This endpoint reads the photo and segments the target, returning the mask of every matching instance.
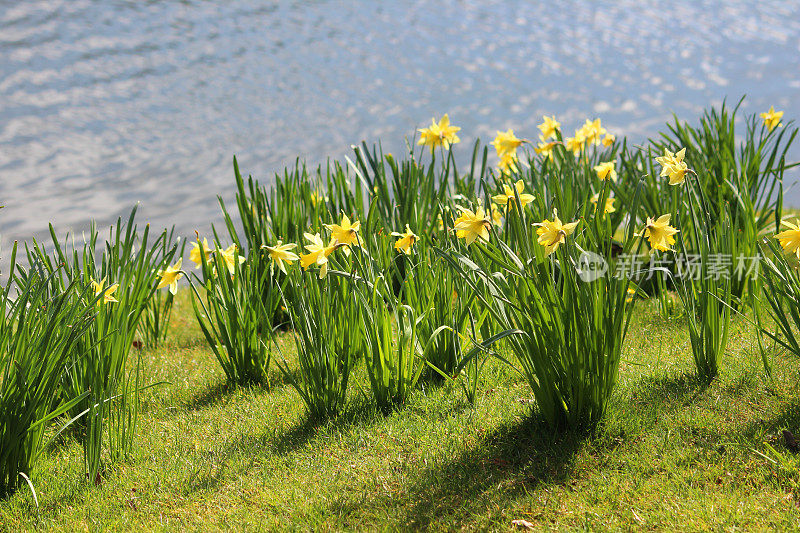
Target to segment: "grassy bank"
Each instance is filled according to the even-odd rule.
[[[752,326],[744,319],[735,320],[730,344],[722,364],[720,377],[707,387],[696,381],[686,324],[660,319],[655,302],[642,302],[636,310],[623,352],[620,379],[604,423],[595,437],[566,433],[554,434],[532,412],[528,384],[504,364],[491,361],[482,375],[476,408],[470,406],[457,386],[428,387],[414,394],[405,406],[385,417],[369,402],[369,385],[363,366],[358,367],[345,414],[324,424],[311,423],[299,395],[276,369],[271,371],[269,388],[231,389],[197,327],[186,290],[180,292],[168,343],[156,350],[142,352],[151,381],[170,381],[144,393],[136,446],[130,459],[113,467],[95,488],[81,478],[82,449],[73,435],[65,435],[46,453],[36,481],[40,509],[27,489],[0,503],[0,530],[9,531],[37,527],[56,530],[295,529],[331,530],[354,529],[508,529],[515,518],[529,521],[535,528],[612,530],[797,529],[797,458],[788,451],[780,431],[800,429],[800,396],[797,391],[798,365],[792,356],[775,354],[774,383],[765,378]],[[280,341],[293,369],[294,344],[286,334]],[[766,457],[778,459],[767,443],[787,461],[781,466]]]
[[[234,157],[236,206],[220,203],[226,225],[189,241],[135,222],[136,209],[114,226],[105,242],[94,225],[82,247],[69,253],[52,226],[50,243],[32,242],[1,294],[5,312],[0,329],[0,529],[251,530],[656,529],[792,529],[799,513],[797,363],[800,352],[800,223],[783,210],[783,184],[797,164],[785,158],[799,130],[774,110],[738,119],[746,134],[737,142],[736,109],[704,111],[698,127],[675,120],[659,138],[637,147],[605,130],[599,119],[587,119],[569,138],[554,117],[544,117],[538,144],[501,130],[489,145],[474,143],[469,169],[457,169],[458,131],[446,114],[423,129],[400,159],[362,142],[345,161],[310,170],[299,162],[268,186],[243,176]]]

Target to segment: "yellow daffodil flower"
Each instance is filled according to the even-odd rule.
[[[181,271],[182,263],[182,258],[180,258],[173,266],[169,266],[163,270],[159,270],[158,275],[161,276],[157,289],[160,289],[169,285],[169,292],[174,295],[177,293],[178,285],[178,280],[184,275]]]
[[[584,134],[580,131],[576,131],[574,137],[570,137],[564,140],[564,144],[567,150],[573,152],[574,156],[579,156],[583,148],[586,141]]]
[[[764,122],[770,132],[776,127],[781,127],[782,125],[780,122],[783,115],[783,111],[776,112],[774,109],[774,106],[771,106],[768,112],[760,113],[760,117]]]
[[[466,231],[462,230],[455,229],[459,224],[467,220],[466,215],[462,213],[454,219],[453,223],[457,238],[465,238],[466,234]]]
[[[449,117],[446,113],[438,123],[433,119],[430,127],[419,129],[421,136],[418,142],[419,145],[430,146],[432,153],[436,147],[441,146],[446,150],[453,144],[460,142],[460,140],[456,134],[461,128],[450,125]]]
[[[539,236],[537,242],[545,247],[546,256],[552,254],[557,249],[559,245],[565,242],[565,238],[573,233],[579,221],[563,224],[559,218],[555,209],[553,221],[546,219],[540,223],[533,224],[540,227],[536,231]]]
[[[604,147],[608,147],[612,146],[616,139],[614,135],[612,134],[607,134],[602,140],[602,144]]]
[[[615,169],[616,161],[609,161],[598,164],[592,168],[596,173],[598,178],[601,180],[605,180],[610,179],[613,181],[617,181],[617,173]]]
[[[319,191],[312,191],[310,194],[310,198],[313,206],[317,207],[320,203],[329,201],[329,197],[320,193]]]
[[[235,274],[235,270],[237,263],[237,257],[238,259],[238,264],[244,263],[245,258],[239,255],[237,251],[237,247],[235,244],[231,244],[230,246],[223,251],[219,252],[223,258],[230,275],[232,276]]]
[[[208,243],[206,238],[204,238],[202,244],[198,242],[193,242],[192,245],[193,247],[189,255],[190,260],[195,263],[196,267],[194,268],[200,268],[203,261],[201,257],[201,253],[205,255],[205,259],[207,262],[212,250],[209,249]]]
[[[667,167],[669,180],[669,185],[678,185],[682,184],[685,180],[686,173],[688,172],[688,168],[685,162],[681,161],[675,165]]]
[[[671,214],[666,214],[661,216],[656,221],[648,216],[643,234],[649,241],[650,245],[653,249],[666,252],[671,250],[670,246],[675,243],[674,235],[680,231],[669,225]]]
[[[557,138],[557,132],[560,130],[561,126],[560,122],[556,121],[555,116],[549,117],[543,115],[543,123],[537,126],[541,133],[542,141],[552,137],[553,138]]]
[[[605,202],[604,213],[610,213],[617,212],[613,204],[616,199],[612,197],[608,197]],[[599,200],[599,192],[590,198],[590,201],[596,206]]]
[[[270,269],[272,270],[274,265],[277,264],[278,268],[285,274],[287,273],[284,263],[292,263],[300,258],[294,253],[290,251],[296,248],[297,245],[293,243],[283,244],[281,240],[278,240],[275,246],[262,245],[261,248],[266,250],[270,256],[271,262]]]
[[[656,158],[656,162],[663,166],[659,177],[669,176],[669,185],[677,185],[682,184],[685,180],[686,173],[689,171],[687,165],[683,160],[685,156],[686,148],[683,148],[674,154],[665,148],[665,155]]]
[[[336,240],[340,246],[345,246],[345,252],[348,256],[350,252],[349,247],[354,246],[358,246],[358,232],[360,229],[360,221],[356,221],[352,223],[347,215],[343,215],[340,224],[327,224],[324,226],[331,231],[332,239]]]
[[[105,289],[106,278],[105,277],[99,282],[98,282],[91,278],[91,284],[95,298],[103,294],[102,298],[98,300],[97,305],[99,306],[110,303],[119,301],[113,297],[113,293],[119,288],[119,284],[114,284],[106,288]]]
[[[542,154],[546,158],[552,157],[552,153],[553,149],[559,142],[545,142],[545,138],[542,136],[540,136],[538,145],[533,149],[538,154]]]
[[[492,220],[494,224],[499,226],[502,222],[503,214],[502,210],[495,204],[493,203],[491,207],[492,215]]]
[[[468,246],[478,238],[488,242],[489,234],[489,228],[493,225],[485,212],[483,207],[479,205],[475,212],[465,208],[459,208],[463,213],[458,217],[454,223],[454,229],[458,237],[466,240]]]
[[[515,184],[514,188],[507,184],[503,184],[504,193],[492,197],[493,201],[500,205],[509,205],[513,208],[516,203],[513,199],[517,197],[523,209],[528,203],[534,200],[534,196],[529,194],[523,193],[524,189],[524,182],[520,179]]]
[[[409,225],[406,223],[406,233],[392,232],[391,235],[399,238],[395,245],[395,249],[402,252],[407,255],[410,254],[411,247],[418,241],[419,237],[411,231]]]
[[[586,139],[586,143],[597,145],[600,143],[600,138],[607,133],[605,128],[601,124],[601,119],[598,118],[593,121],[586,120],[581,130]]]
[[[779,239],[780,244],[781,246],[787,254],[793,254],[800,260],[800,223],[791,223],[787,221],[782,221],[781,225],[788,227],[789,229],[775,235],[774,238]]]
[[[300,256],[301,266],[307,270],[310,265],[315,264],[320,267],[319,278],[321,279],[326,277],[328,264],[328,256],[339,247],[342,245],[332,238],[328,246],[326,247],[319,233],[312,235],[308,233],[304,233],[304,237],[311,243],[305,246],[309,253]]]
[[[632,288],[628,287],[627,292],[628,296],[626,298],[626,303],[631,303],[633,300],[636,294],[636,290]]]
[[[505,153],[500,159],[498,166],[502,173],[519,172],[519,162],[515,154],[511,153]]]
[[[505,132],[497,131],[497,135],[491,143],[495,148],[498,156],[502,157],[507,154],[515,155],[517,148],[525,141],[516,137],[512,129],[510,129]]]
[[[683,148],[674,154],[669,150],[665,148],[665,152],[663,156],[655,158],[655,161],[664,167],[672,166],[678,163],[682,162],[685,156],[686,148]],[[667,174],[662,167],[661,177],[667,176]]]

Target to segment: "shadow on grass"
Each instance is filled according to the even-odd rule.
[[[684,406],[690,404],[697,398],[709,387],[710,383],[699,378],[698,374],[686,372],[675,376],[646,376],[634,386],[630,401],[635,408],[661,412],[671,406]]]
[[[400,528],[421,529],[436,528],[440,524],[461,524],[466,517],[485,512],[488,507],[501,509],[524,494],[543,484],[564,484],[571,478],[575,454],[589,438],[586,433],[572,432],[554,433],[539,416],[532,416],[517,422],[502,426],[489,435],[477,446],[442,464],[436,464],[415,475],[407,495],[408,506]],[[377,501],[365,504],[372,509],[376,504],[390,508],[396,508],[396,496],[382,495]]]
[[[240,385],[234,384],[226,380],[209,385],[198,394],[185,403],[185,408],[190,411],[201,410],[214,405],[215,404],[238,390],[263,390],[265,394],[287,386],[291,386],[291,379],[298,379],[297,370],[290,370],[289,374],[287,375],[279,370],[269,371],[268,381],[264,384],[252,384]]]
[[[354,426],[366,426],[376,423],[383,418],[372,403],[365,401],[353,403],[339,416],[325,420],[316,420],[306,416],[287,430],[280,433],[254,435],[250,434],[242,435],[211,451],[213,456],[211,461],[218,466],[214,473],[209,472],[199,476],[194,476],[183,484],[183,493],[187,494],[198,491],[213,489],[230,477],[232,471],[237,475],[243,475],[259,464],[261,458],[268,455],[286,456],[303,447],[319,435],[345,431]],[[246,464],[233,470],[229,466],[237,460],[245,457],[250,459]]]
[[[744,370],[730,373],[707,383],[691,372],[672,377],[646,377],[636,384],[629,398],[617,403],[614,412],[625,419],[624,425],[646,431],[668,419],[670,437],[688,445],[705,447],[724,453],[728,446],[724,443],[736,443],[737,452],[759,446],[766,440],[781,446],[785,444],[782,430],[787,429],[800,438],[800,398],[793,389],[776,390],[759,371]],[[668,417],[683,410],[687,410],[676,418]]]
[[[287,373],[278,368],[274,367],[269,371],[268,378],[268,382],[266,388],[269,390],[274,390],[285,387],[291,387],[293,382],[298,381],[296,382],[302,381],[300,374],[300,370],[296,368],[290,368]]]
[[[271,443],[275,452],[280,455],[287,455],[304,446],[318,435],[322,433],[335,432],[342,432],[356,426],[365,427],[375,423],[383,417],[373,403],[366,400],[360,400],[350,404],[345,411],[335,417],[327,419],[317,419],[307,416],[302,419],[299,423],[275,439]]]
[[[796,440],[800,440],[800,398],[796,397],[782,404],[780,409],[773,413],[767,418],[756,418],[737,428],[728,438],[746,439],[754,443],[765,440],[770,441],[780,449],[787,449],[795,453],[800,452],[800,448],[792,448],[782,433],[784,430],[788,430]]]
[[[185,409],[192,411],[201,410],[206,408],[212,406],[224,398],[230,395],[236,390],[235,386],[226,381],[221,381],[210,385],[192,398],[185,404]]]

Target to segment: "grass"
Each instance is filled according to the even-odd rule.
[[[491,361],[483,374],[475,409],[469,406],[458,384],[435,386],[412,396],[405,406],[385,417],[369,401],[369,383],[362,364],[354,374],[349,406],[343,415],[322,425],[309,422],[301,398],[274,365],[270,371],[270,388],[228,388],[222,371],[195,323],[186,289],[179,292],[168,340],[156,350],[142,352],[150,380],[172,382],[144,392],[137,441],[130,459],[116,465],[96,488],[84,480],[81,444],[72,435],[63,436],[47,452],[35,481],[40,509],[26,488],[0,504],[0,531],[14,531],[36,527],[46,530],[229,530],[303,530],[510,529],[512,519],[529,520],[537,529],[648,530],[799,529],[798,459],[787,451],[780,430],[800,431],[800,395],[796,386],[800,370],[793,356],[774,355],[774,383],[765,379],[753,329],[745,319],[735,319],[719,377],[706,387],[695,376],[686,322],[660,320],[655,302],[642,302],[636,309],[622,356],[619,385],[597,435],[553,434],[531,411],[530,390],[523,378],[499,362]],[[765,441],[786,456],[788,467],[776,467]],[[290,359],[295,353],[291,337],[284,334],[278,339]]]

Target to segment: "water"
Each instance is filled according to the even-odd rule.
[[[772,105],[785,111],[785,118],[800,118],[800,6],[796,1],[722,2],[716,1],[510,2],[506,1],[302,2],[146,2],[0,0],[0,191],[2,248],[7,251],[9,241],[43,234],[52,220],[60,232],[83,230],[89,217],[107,224],[139,201],[141,214],[157,228],[175,224],[181,233],[204,232],[221,218],[215,195],[233,198],[231,156],[237,153],[242,171],[265,180],[300,156],[313,164],[347,154],[352,143],[381,140],[388,151],[402,152],[403,138],[445,112],[460,126],[463,151],[476,136],[489,140],[497,129],[513,127],[519,135],[535,137],[542,114],[555,114],[570,131],[589,117],[600,116],[610,132],[638,139],[655,134],[673,112],[693,122],[704,107],[747,93],[744,110],[758,113]],[[788,202],[800,206],[800,190],[789,192]]]

